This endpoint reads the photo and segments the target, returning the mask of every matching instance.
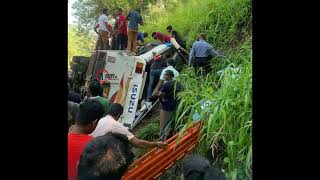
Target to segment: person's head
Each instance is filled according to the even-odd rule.
[[[167,61],[167,66],[174,66],[174,59],[172,58],[168,58]]]
[[[203,39],[201,40],[206,40],[206,34],[204,33],[200,33],[199,38],[199,40]]]
[[[123,13],[123,12],[122,8],[118,8],[117,13],[119,15]]]
[[[102,105],[99,101],[91,99],[87,99],[80,103],[78,112],[75,123],[78,126],[83,127],[88,134],[93,132],[98,122],[103,115],[104,113],[104,109]]]
[[[112,116],[115,120],[118,120],[122,114],[123,112],[123,108],[121,104],[117,103],[113,103],[109,109],[108,115]]]
[[[223,173],[220,171],[210,166],[210,164],[209,160],[208,160],[202,156],[198,155],[191,155],[184,160],[182,166],[182,171],[181,180],[224,180],[226,179]]]
[[[157,39],[156,32],[153,32],[152,35],[152,37],[156,40]]]
[[[113,18],[116,19],[117,19],[118,14],[119,13],[115,11],[113,14]]]
[[[99,96],[101,94],[102,90],[102,88],[99,82],[97,81],[92,81],[91,83],[90,81],[89,87],[89,91],[91,96]]]
[[[125,172],[128,167],[133,161],[134,156],[129,146],[129,142],[126,136],[121,134],[111,133],[107,133],[106,135],[97,137],[88,143],[81,154],[78,166],[78,180],[105,180],[107,179],[120,180],[122,176]]]
[[[136,8],[135,11],[139,13],[141,13],[141,12],[140,8]]]
[[[148,37],[148,33],[146,32],[144,32],[143,35],[144,38]]]
[[[172,31],[172,26],[170,25],[166,28],[169,33],[173,32]]]
[[[164,76],[165,80],[168,81],[173,79],[174,75],[173,71],[169,70],[166,70]]]
[[[102,10],[102,13],[106,15],[107,15],[108,11],[106,8]]]

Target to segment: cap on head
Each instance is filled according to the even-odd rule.
[[[174,77],[174,74],[172,70],[166,70],[165,73],[167,75],[170,77]]]

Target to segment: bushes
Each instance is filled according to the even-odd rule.
[[[189,123],[193,121],[193,116],[197,111],[200,119],[204,121],[204,125],[202,131],[202,138],[200,147],[200,151],[209,158],[217,162],[220,167],[227,169],[228,176],[233,179],[236,177],[251,177],[252,151],[252,83],[251,47],[247,46],[241,46],[236,52],[230,56],[230,60],[239,63],[230,63],[226,68],[220,71],[220,77],[215,73],[208,75],[205,79],[202,77],[195,77],[191,71],[191,67],[177,79],[185,83],[185,91],[179,94],[181,101],[178,108],[176,120],[177,124],[177,131],[186,127]],[[207,102],[207,107],[202,110],[203,102]],[[211,152],[212,157],[208,157],[208,152]]]
[[[149,15],[146,19],[147,24],[140,29],[149,32],[157,31],[166,32],[167,25],[172,25],[187,41],[187,46],[189,49],[200,32],[206,32],[208,41],[218,50],[224,52],[226,58],[217,58],[212,60],[213,72],[206,77],[196,77],[193,72],[193,68],[185,67],[178,78],[184,85],[184,91],[179,94],[180,102],[177,112],[175,128],[177,132],[186,128],[193,120],[195,113],[198,113],[199,118],[204,121],[204,126],[201,132],[202,136],[201,142],[197,150],[213,161],[227,172],[228,179],[251,179],[252,175],[252,74],[252,58],[251,11],[251,0],[188,0],[179,4],[175,1],[170,5],[163,6],[160,4],[149,6]],[[207,107],[202,109],[204,102],[207,102]]]

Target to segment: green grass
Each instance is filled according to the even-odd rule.
[[[145,19],[146,23],[141,29],[150,33],[154,31],[166,32],[166,27],[171,24],[187,41],[188,50],[201,31],[207,33],[207,39],[217,50],[221,51],[225,54],[226,58],[217,58],[212,61],[213,69],[212,73],[205,77],[196,77],[193,72],[193,68],[185,67],[178,79],[184,86],[184,91],[179,94],[180,102],[178,107],[175,125],[176,132],[183,130],[186,126],[192,122],[192,117],[195,112],[199,113],[200,119],[204,121],[204,125],[201,132],[201,141],[196,151],[204,155],[218,166],[226,171],[227,179],[252,179],[252,61],[251,0],[192,0],[182,1],[177,0],[165,5],[163,9],[161,2],[156,5],[150,6],[148,15]],[[206,109],[202,110],[200,102],[209,100],[211,103]],[[223,72],[221,76],[217,74],[218,71]]]

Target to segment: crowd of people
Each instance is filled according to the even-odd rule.
[[[176,82],[179,73],[175,66],[175,60],[169,57],[164,57],[153,52],[153,59],[148,62],[149,69],[149,76],[145,96],[145,103],[141,110],[145,108],[150,108],[151,104],[158,98],[160,102],[160,141],[153,142],[140,139],[130,132],[128,128],[121,124],[118,120],[123,113],[123,105],[116,103],[112,103],[108,98],[108,93],[104,91],[104,86],[110,86],[110,84],[102,84],[98,81],[93,81],[89,83],[87,96],[82,99],[80,95],[69,88],[68,101],[68,123],[69,127],[68,140],[68,180],[109,179],[120,179],[123,174],[129,165],[133,160],[133,154],[131,150],[131,146],[142,148],[148,148],[153,147],[164,148],[168,145],[164,142],[166,135],[161,135],[167,122],[174,116],[178,104],[177,93],[182,90],[182,85]],[[137,45],[145,45],[145,38],[149,36],[147,32],[139,32],[139,25],[145,24],[138,9],[131,11],[126,15],[120,7],[113,17],[108,16],[108,10],[104,9],[94,29],[98,36],[98,40],[96,46],[97,50],[105,49],[122,50],[126,50],[134,54],[137,50]],[[167,26],[167,31],[170,35],[159,32],[152,32],[151,36],[162,43],[172,43],[176,50],[181,53],[189,56],[189,66],[193,65],[197,74],[199,68],[203,67],[206,74],[210,72],[211,66],[209,61],[212,57],[221,56],[210,44],[206,42],[206,37],[204,33],[200,34],[198,41],[193,43],[190,53],[186,51],[186,43],[181,36],[172,26]],[[211,167],[209,161],[199,156],[192,156],[184,162],[181,179],[191,179],[195,177],[201,177],[201,179],[211,179],[214,177],[218,179],[224,177]]]
[[[79,104],[72,102],[73,104],[77,104],[78,108],[74,123],[70,123],[68,138],[68,180],[76,180],[78,176],[77,168],[78,170],[78,161],[82,165],[80,159],[81,152],[83,158],[88,158],[85,153],[84,149],[89,142],[98,138],[98,142],[104,143],[105,146],[113,146],[111,141],[104,142],[103,138],[99,138],[111,133],[119,134],[120,140],[125,139],[122,143],[125,143],[120,147],[127,147],[126,151],[131,151],[128,145],[143,148],[156,147],[163,148],[167,146],[166,142],[159,141],[153,142],[140,139],[134,136],[127,128],[117,121],[123,112],[123,106],[117,103],[110,104],[105,102],[100,99],[106,99],[91,92],[99,83],[94,81],[90,85],[90,92],[91,96],[86,98]],[[110,155],[111,160],[113,160],[118,163],[122,163],[111,157],[116,153],[122,153],[117,151],[108,153],[105,155]],[[99,153],[98,148],[95,152],[90,151],[87,153]],[[108,159],[106,160],[101,157],[103,162],[109,163]],[[120,150],[118,147],[112,150]],[[121,166],[118,164],[112,164],[115,166]],[[85,163],[83,166],[90,166],[89,165]],[[109,165],[105,164],[102,168]],[[120,135],[124,136],[121,139]],[[109,168],[115,168],[114,166]],[[91,159],[91,155],[89,155]]]
[[[163,148],[167,147],[166,143],[162,141],[157,141],[153,142],[140,139],[130,132],[128,128],[121,124],[118,120],[121,116],[123,112],[123,105],[116,103],[111,103],[104,94],[102,86],[99,81],[93,81],[89,84],[87,96],[82,99],[80,95],[69,89],[68,102],[68,111],[71,118],[69,121],[68,146],[68,180],[77,180],[120,179],[128,167],[133,162],[134,155],[131,150],[132,146],[140,148],[150,148],[154,147]],[[154,91],[161,102],[160,121],[160,129],[163,129],[165,123],[175,110],[177,103],[174,89],[174,78],[178,76],[179,72],[175,70],[173,60],[169,58],[166,62],[168,66],[161,70],[158,85],[160,88]],[[195,177],[202,177],[199,179],[210,179],[215,176],[220,177],[218,171],[211,171],[209,161],[203,159],[203,157],[196,156],[191,160],[186,159],[181,179],[191,179]],[[198,162],[202,166],[193,166],[191,161]],[[158,62],[159,56],[155,56],[153,63]],[[154,98],[151,94],[151,99]]]

